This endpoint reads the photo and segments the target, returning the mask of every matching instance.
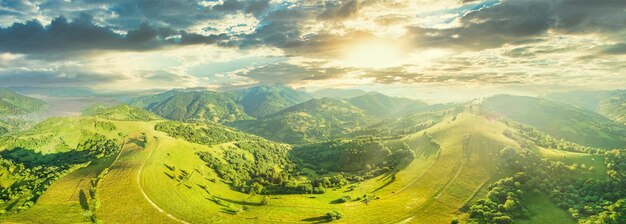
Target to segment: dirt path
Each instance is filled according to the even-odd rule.
[[[144,169],[154,153],[158,147],[158,139],[154,137],[155,145],[146,159],[145,159],[142,166],[137,174],[137,183],[139,184],[139,188],[144,198],[156,209],[161,213],[173,220],[177,222],[182,223],[188,224],[188,222],[182,220],[177,218],[171,214],[166,212],[150,199],[145,192],[142,185],[141,178]]]
[[[170,217],[165,213],[149,201],[146,197],[141,186],[140,180],[142,167],[149,158],[154,146],[150,145],[145,148],[132,141],[127,142],[125,147],[121,151],[119,156],[113,165],[110,166],[109,171],[105,176],[98,184],[97,192],[98,198],[101,202],[101,207],[96,210],[96,217],[108,223],[179,223],[177,220]]]

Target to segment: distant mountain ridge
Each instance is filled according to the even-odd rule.
[[[626,145],[626,126],[622,124],[609,119],[597,113],[567,104],[558,102],[543,98],[523,96],[503,95],[497,95],[483,100],[480,106],[481,111],[487,114],[498,116],[502,116],[524,124],[530,125],[540,130],[557,138],[561,138],[576,143],[588,146],[606,148],[619,148]]]
[[[366,112],[370,116],[381,119],[390,117],[395,115],[406,108],[410,106],[413,108],[419,108],[428,106],[426,103],[406,98],[393,97],[389,96],[376,92],[371,92],[364,95],[359,96],[347,99],[347,101]]]
[[[547,98],[581,107],[598,113],[616,121],[626,124],[626,90],[612,90],[610,91],[576,91],[561,93],[555,93],[546,95]]]
[[[205,120],[217,122],[229,122],[237,120],[244,120],[251,119],[251,117],[245,113],[242,107],[236,103],[229,97],[221,93],[209,91],[194,91],[192,92],[187,92],[177,93],[163,102],[162,102],[148,109],[158,115],[173,120],[181,121],[200,120]]]
[[[47,105],[44,101],[30,97],[21,95],[7,89],[0,88],[0,117],[4,116],[8,116],[23,115],[40,111]]]
[[[233,98],[234,101],[242,106],[247,114],[257,118],[264,117],[293,105],[304,102],[312,98],[309,94],[291,88],[283,85],[261,85],[253,87],[237,90],[227,92],[228,95]]]

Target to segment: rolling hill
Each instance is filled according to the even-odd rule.
[[[46,105],[44,101],[29,97],[18,94],[7,89],[0,88],[0,117],[7,116],[23,115],[27,114],[41,111]]]
[[[304,92],[298,91],[283,85],[260,85],[249,88],[231,91],[226,93],[237,103],[242,106],[247,114],[257,118],[265,117],[266,116],[279,111],[293,105],[304,102],[313,98]]]
[[[183,92],[179,90],[170,90],[165,92],[157,94],[138,97],[129,100],[128,103],[129,105],[150,110],[159,104],[162,103],[170,98],[175,95],[176,95]]]
[[[364,95],[359,96],[347,99],[348,102],[361,109],[369,115],[375,118],[381,119],[384,118],[388,118],[404,110],[408,107],[414,108],[415,109],[428,106],[426,103],[405,98],[392,97],[388,96],[375,92],[371,92]]]
[[[591,111],[546,99],[522,96],[503,95],[499,95],[483,99],[480,105],[480,109],[486,114],[498,117],[502,117],[533,126],[538,129],[557,138],[562,138],[569,141],[588,146],[606,148],[622,148],[626,143],[626,126]]]
[[[555,93],[545,96],[556,101],[567,103],[596,112],[616,121],[626,124],[626,90],[614,90],[610,91],[577,91],[561,93]]]
[[[244,120],[251,119],[251,117],[245,113],[242,107],[236,103],[229,97],[221,93],[208,91],[194,91],[192,92],[186,92],[178,93],[160,103],[155,105],[151,108],[149,110],[162,117],[174,120],[180,121],[203,120],[217,122],[230,122],[238,120]]]
[[[270,139],[290,143],[304,143],[324,140],[344,134],[373,123],[374,119],[365,114],[365,112],[345,101],[329,98],[322,98],[320,99],[314,99],[290,107],[276,113],[270,115],[258,120],[242,121],[231,123],[230,125],[239,129]]]
[[[92,114],[81,117],[49,119],[26,131],[11,133],[0,137],[0,188],[0,220],[11,223],[79,223],[90,222],[215,223],[319,223],[332,221],[338,223],[448,223],[456,219],[464,223],[574,223],[578,220],[601,222],[620,206],[618,199],[626,196],[619,189],[626,184],[621,177],[626,176],[623,151],[597,149],[557,139],[525,124],[515,113],[505,114],[507,119],[496,119],[495,109],[507,111],[510,101],[543,119],[542,113],[565,113],[564,118],[575,115],[587,120],[592,112],[542,99],[511,96],[496,96],[502,100],[487,99],[440,111],[419,113],[376,122],[360,109],[346,101],[328,98],[316,99],[292,106],[259,120],[235,121],[277,126],[255,127],[266,135],[282,132],[286,137],[318,133],[314,138],[301,138],[298,145],[283,144],[212,122],[185,122],[140,118],[154,116],[140,109],[124,105],[94,110]],[[367,126],[388,132],[374,132],[350,138],[345,134]]]
[[[123,104],[115,106],[107,107],[98,107],[94,108],[86,113],[83,113],[83,115],[95,117],[110,120],[133,121],[143,121],[162,120],[162,118],[155,114],[151,112],[135,107]]]

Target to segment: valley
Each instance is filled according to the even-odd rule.
[[[233,123],[210,116],[191,116],[170,121],[160,108],[155,110],[160,116],[147,110],[126,105],[94,107],[83,116],[48,119],[27,130],[10,132],[0,137],[0,155],[4,162],[0,174],[2,221],[10,223],[322,223],[448,223],[456,221],[474,223],[504,222],[525,223],[576,223],[576,219],[592,219],[600,216],[572,213],[576,208],[565,209],[555,191],[574,196],[577,192],[558,187],[585,183],[576,180],[612,181],[607,187],[620,185],[623,164],[610,162],[625,155],[619,151],[594,147],[595,140],[579,139],[588,130],[600,132],[605,129],[568,129],[559,141],[543,133],[543,129],[559,136],[560,130],[527,122],[518,116],[505,113],[504,107],[477,101],[415,114],[383,117],[388,112],[367,112],[340,99],[323,98],[319,100],[308,100],[262,117],[219,115],[237,120]],[[36,178],[18,169],[35,170],[39,167],[56,168],[55,176]],[[576,116],[589,116],[599,122],[611,122],[585,111]],[[268,121],[295,115],[313,119],[288,118],[286,123]],[[621,135],[607,134],[615,142],[622,141]],[[603,207],[590,212],[601,215]],[[600,196],[609,202],[615,196]],[[495,190],[511,191],[503,196]],[[296,133],[302,133],[303,138],[292,138]],[[69,159],[58,160],[64,152]],[[401,111],[404,107],[396,105],[394,111]],[[560,109],[575,110],[563,105]],[[231,113],[241,113],[241,108]],[[399,100],[408,106],[407,100]]]

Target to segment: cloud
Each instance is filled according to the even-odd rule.
[[[282,62],[281,63],[277,63],[259,66],[246,69],[242,69],[234,72],[230,75],[234,75],[248,78],[264,84],[293,84],[304,81],[319,80],[325,80],[339,78],[346,74],[349,70],[338,67],[318,67],[315,62],[296,63]]]
[[[137,28],[129,31],[124,35],[117,33],[110,27],[97,26],[89,15],[84,14],[70,21],[63,17],[55,18],[49,25],[45,26],[35,19],[25,23],[16,23],[9,27],[0,29],[0,51],[5,52],[25,54],[39,54],[43,57],[61,56],[78,52],[87,52],[91,50],[118,50],[125,51],[132,50],[137,51],[157,49],[167,45],[206,44],[212,44],[227,37],[220,35],[205,36],[156,27],[143,23]]]
[[[345,0],[338,2],[328,2],[326,5],[324,10],[319,16],[320,19],[344,19],[352,16],[358,12],[359,8],[359,2],[356,0]]]
[[[123,79],[123,77],[111,75],[112,74],[101,74],[78,71],[73,70],[65,72],[52,71],[14,70],[12,71],[0,71],[0,86],[9,87],[13,86],[36,87],[40,86],[47,87],[63,87],[86,86],[97,86],[103,83],[109,83],[119,81]]]
[[[609,36],[624,31],[626,27],[619,25],[626,23],[626,15],[623,11],[626,7],[626,1],[572,1],[568,0],[526,1],[504,0],[498,4],[476,11],[472,11],[458,18],[459,27],[440,29],[417,27],[412,27],[405,37],[411,39],[420,46],[434,46],[438,47],[445,46],[475,50],[499,47],[505,44],[511,44],[544,35],[549,31],[565,34],[584,34],[592,32],[602,33]]]
[[[616,44],[608,46],[604,49],[603,53],[614,54],[626,54],[626,43],[619,43],[621,44]]]

